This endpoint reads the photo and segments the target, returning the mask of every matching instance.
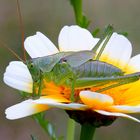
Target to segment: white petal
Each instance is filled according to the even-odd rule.
[[[10,107],[6,109],[5,114],[6,114],[6,118],[12,120],[22,118],[28,116],[44,111],[48,109],[48,106],[46,105],[38,105],[33,103],[32,100],[26,100],[28,101],[24,101],[20,103]]]
[[[117,113],[113,112],[114,113],[110,112],[109,112],[101,110],[94,110],[97,112],[103,115],[110,116],[122,117],[127,118],[140,123],[140,120],[137,119],[129,115],[121,113]]]
[[[132,50],[132,46],[130,42],[127,38],[122,35],[116,34],[118,33],[113,33],[113,34],[110,39],[105,48],[101,56],[101,60],[102,60],[109,63],[119,67],[121,68],[125,67],[129,60],[131,56]],[[100,49],[99,47],[98,52]]]
[[[57,53],[58,51],[58,49],[56,47],[46,36],[39,32],[37,32],[36,35],[31,36],[26,38],[25,43],[24,41],[25,48],[28,53],[32,58],[41,57]]]
[[[50,108],[54,107],[68,110],[83,110],[87,109],[87,106],[82,104],[75,103],[71,103],[65,104],[67,103],[60,103],[66,100],[64,99],[63,98],[59,100],[59,98],[57,99],[50,98],[46,96],[47,97],[41,97],[40,99],[34,100],[30,99],[22,102],[13,106],[10,107],[5,111],[7,119],[12,119],[10,120],[22,118],[28,116],[44,111],[49,109]]]
[[[98,38],[93,38],[93,37],[89,31],[76,25],[72,25],[74,26],[64,26],[60,32],[58,40],[59,46],[60,51],[77,51],[86,50],[90,50],[96,45],[99,40]]]
[[[137,55],[131,58],[126,68],[126,72],[130,73],[131,71],[131,73],[134,72],[140,72],[140,54]]]
[[[23,62],[17,61],[13,61],[12,63],[11,61],[9,65],[8,65],[4,74],[4,78],[3,79],[5,83],[11,87],[12,87],[19,90],[27,92],[32,93],[32,89],[33,81],[30,73],[27,67]]]
[[[67,110],[85,110],[89,108],[85,105],[76,103],[70,103],[66,104],[62,103],[58,103],[50,105],[51,107],[55,107]]]
[[[120,112],[127,113],[139,113],[140,111],[140,105],[135,106],[121,105],[116,105],[111,107],[114,107],[112,108],[119,110]]]
[[[61,103],[55,100],[51,99],[47,98],[49,99],[45,98],[39,98],[41,99],[33,100],[33,103],[40,104],[49,105],[49,107],[55,107],[63,109],[72,110],[72,109],[77,110],[83,110],[87,109],[87,106],[82,104],[76,103],[66,103],[68,104],[64,103]]]
[[[112,97],[109,96],[104,94],[94,92],[90,91],[81,91],[80,94],[80,98],[84,104],[88,105],[90,107],[95,109],[96,108],[100,108],[108,106],[113,104],[113,100]]]

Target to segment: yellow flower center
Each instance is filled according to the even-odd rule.
[[[62,96],[67,99],[70,100],[71,93],[71,89],[68,87],[61,85],[63,86],[59,86],[57,85],[53,82],[46,82],[44,79],[43,86],[44,84],[42,91],[42,95],[51,95],[58,96],[56,95]],[[122,105],[126,103],[126,98],[122,98],[123,94],[124,93],[133,85],[131,84],[128,84],[124,85],[110,89],[106,90],[102,92],[101,93],[101,94],[105,94],[108,95],[113,98],[114,104],[115,105]],[[94,91],[94,92],[98,91],[98,90],[103,88],[103,86],[99,86],[101,87],[95,87],[97,88],[93,87],[89,88],[75,89],[74,95],[75,99],[75,102],[81,103],[81,101],[79,95],[80,91],[91,90],[89,91]]]

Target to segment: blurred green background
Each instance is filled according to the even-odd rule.
[[[90,30],[94,29],[96,26],[102,29],[109,24],[113,24],[117,32],[128,31],[128,37],[131,42],[133,46],[133,55],[140,53],[140,8],[139,10],[140,0],[116,0],[83,0],[84,13],[88,16],[91,21]],[[22,14],[23,18],[25,34],[26,37],[35,34],[36,31],[40,31],[47,35],[57,46],[57,39],[60,29],[65,25],[70,25],[75,24],[73,10],[69,3],[69,0],[20,0]],[[17,91],[7,86],[3,82],[3,74],[8,63],[13,60],[17,60],[5,49],[0,46],[0,89],[0,127],[0,140],[30,140],[30,133],[35,135],[41,140],[46,140],[46,135],[42,129],[30,118],[26,118],[14,121],[10,121],[5,118],[4,110],[8,107],[21,101]],[[18,55],[22,56],[21,47],[21,41],[19,24],[18,20],[16,4],[16,0],[0,0],[0,40],[4,41],[6,45],[14,50]],[[140,140],[140,124],[124,119],[117,119],[112,125],[108,127],[104,127],[97,129],[95,136],[95,140]],[[67,114],[61,110],[51,110],[47,112],[47,117],[54,125],[56,129],[58,135],[66,135]],[[78,139],[78,130],[76,134],[76,139]],[[140,118],[140,114],[136,116]],[[79,128],[79,125],[76,127]]]

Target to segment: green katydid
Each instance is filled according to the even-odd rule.
[[[62,81],[67,81],[68,77],[74,81],[75,77],[76,77],[74,71],[73,73],[71,68],[77,67],[83,64],[91,59],[92,60],[96,54],[93,52],[97,50],[93,50],[91,51],[71,52],[61,52],[53,55],[37,58],[30,60],[26,62],[33,79],[34,83],[33,84],[33,95],[37,95],[35,94],[35,90],[36,84],[39,85],[38,95],[40,95],[40,92],[42,80],[45,74],[45,78],[47,75],[47,79],[54,81],[56,83],[62,83]],[[59,62],[61,62],[65,61],[65,59],[67,64],[62,63],[58,65],[56,65]],[[99,47],[98,45],[103,41],[98,41],[101,42],[97,44],[95,48]],[[51,72],[53,68],[54,68],[53,72]],[[65,75],[64,72],[61,71],[65,71]],[[105,35],[104,39],[106,37]],[[72,91],[74,91],[73,88]],[[110,30],[110,25],[109,28]],[[68,65],[69,63],[69,67]],[[55,64],[56,66],[55,68]],[[74,85],[73,83],[72,85]]]
[[[72,97],[75,89],[92,87],[96,86],[105,85],[109,83],[113,84],[103,89],[104,90],[132,82],[136,81],[139,79],[140,73],[137,73],[128,75],[124,75],[124,72],[120,69],[110,64],[105,63],[98,60],[103,51],[113,32],[111,26],[108,26],[107,31],[104,36],[95,47],[95,48],[90,51],[68,52],[62,52],[55,54],[47,56],[31,59],[33,60],[28,60],[27,63],[26,63],[31,74],[34,82],[33,87],[33,92],[36,96],[35,89],[37,85],[39,87],[38,94],[36,94],[40,96],[41,92],[41,84],[43,79],[45,79],[48,81],[52,81],[57,85],[64,85],[71,88],[72,94],[71,98]],[[101,49],[97,55],[95,59],[95,54],[97,50],[97,49],[101,44],[103,42]]]
[[[42,81],[44,78],[50,81],[52,80],[54,83],[58,84],[69,83],[70,85],[70,81],[75,79],[76,77],[75,73],[76,74],[73,70],[77,67],[87,62],[88,61],[93,59],[95,55],[92,51],[81,51],[77,52],[62,52],[55,54],[47,56],[36,58],[27,61],[26,63],[31,74],[34,82],[33,85],[33,92],[35,92],[35,86],[40,84]],[[38,95],[40,95],[40,93],[38,90]],[[41,84],[39,87],[39,90],[40,88]]]
[[[36,84],[38,85],[40,84],[42,79],[46,79],[48,81],[52,81],[57,85],[64,85],[74,89],[70,89],[73,91],[75,89],[92,87],[97,86],[102,84],[103,85],[110,83],[113,84],[106,89],[111,88],[132,82],[136,81],[139,79],[140,73],[136,73],[127,75],[124,75],[123,71],[122,71],[118,68],[110,64],[96,60],[93,60],[94,54],[92,51],[80,51],[82,52],[77,52],[65,53],[63,52],[48,56],[37,58],[27,61],[27,65],[30,72],[33,78],[34,82],[34,89]],[[40,91],[39,90],[38,95],[40,95]],[[74,85],[73,87],[73,83],[74,81]],[[76,58],[81,58],[79,59]],[[42,78],[39,77],[44,77]]]
[[[125,84],[133,82],[139,80],[140,74],[140,73],[136,73],[127,75],[124,75],[124,72],[120,69],[110,64],[108,64],[104,62],[99,61],[99,58],[102,53],[104,48],[112,34],[112,30],[109,30],[101,40],[95,47],[95,48],[90,51],[68,52],[60,52],[56,54],[51,55],[42,57],[34,58],[30,60],[26,60],[25,62],[31,74],[33,81],[33,96],[39,96],[41,95],[42,85],[42,81],[44,80],[48,81],[52,81],[57,85],[63,85],[68,87],[71,88],[72,94],[71,98],[72,97],[73,97],[75,88],[76,89],[80,89],[92,87],[95,87],[103,85],[107,85],[102,89],[97,92],[99,92]],[[96,49],[100,46],[103,41],[103,45],[99,54],[96,54]],[[17,55],[15,55],[11,49],[10,51],[17,57]],[[112,84],[108,86],[108,83]],[[36,91],[36,88],[38,88],[38,91]]]

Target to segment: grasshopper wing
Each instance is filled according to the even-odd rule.
[[[72,53],[59,52],[61,53],[57,53],[52,55],[41,57],[35,58],[32,60],[35,66],[39,68],[43,73],[48,72],[49,72],[53,69],[56,64],[60,62],[62,58]]]
[[[88,61],[93,59],[95,55],[96,54],[91,51],[80,51],[78,52],[74,52],[64,57],[64,61],[65,59],[66,61],[70,66],[74,68],[75,67],[77,67]]]

